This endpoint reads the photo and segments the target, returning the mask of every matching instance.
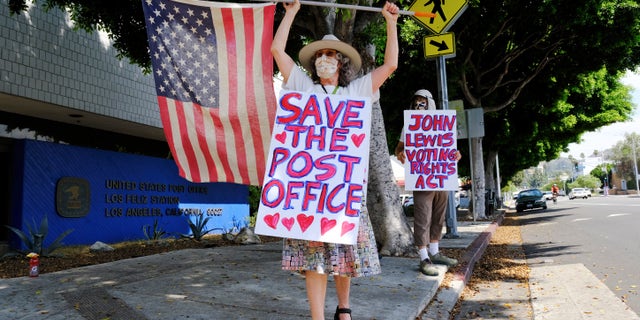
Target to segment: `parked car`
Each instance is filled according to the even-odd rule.
[[[552,200],[553,198],[553,193],[550,191],[543,191],[543,195],[546,201]]]
[[[538,189],[527,189],[519,192],[516,201],[516,211],[521,212],[525,210],[528,210],[540,208],[546,211],[547,207],[546,201],[544,197],[543,192]]]
[[[569,199],[572,200],[576,198],[581,198],[586,199],[589,197],[591,197],[591,193],[589,189],[587,188],[574,188],[570,191],[569,195]]]

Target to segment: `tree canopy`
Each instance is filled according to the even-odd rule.
[[[578,142],[581,134],[612,123],[627,120],[633,110],[627,88],[618,81],[626,70],[634,70],[640,62],[640,10],[637,1],[596,1],[583,2],[567,1],[539,2],[505,1],[470,1],[468,9],[452,27],[456,40],[456,58],[447,59],[447,69],[449,100],[463,99],[466,108],[483,108],[485,128],[483,143],[485,154],[500,153],[500,172],[503,178],[509,178],[518,171],[535,165],[541,161],[555,159],[572,142]],[[428,32],[405,25],[403,27],[401,65],[387,90],[404,93],[386,99],[409,96],[413,90],[423,87],[436,89],[435,64],[421,57],[421,40]],[[401,105],[393,110],[387,110],[386,120],[394,121],[388,127],[391,135],[398,133],[401,122],[396,114],[406,104],[400,100]]]
[[[634,70],[640,63],[640,8],[637,0],[591,0],[580,2],[565,0],[548,2],[496,1],[471,0],[467,9],[451,28],[456,40],[456,57],[446,60],[449,100],[463,99],[466,108],[484,108],[485,136],[483,140],[485,153],[499,153],[504,160],[500,162],[502,175],[506,178],[541,161],[554,159],[572,142],[578,142],[581,134],[612,123],[627,120],[633,110],[627,88],[621,85],[619,79],[625,70]],[[105,2],[82,0],[40,0],[47,7],[67,8],[78,28],[89,31],[101,28],[108,32],[121,57],[145,68],[150,66],[141,0],[117,0]],[[401,64],[393,77],[385,84],[381,101],[390,149],[394,147],[402,125],[401,114],[415,89],[427,88],[436,94],[436,70],[434,62],[423,58],[423,38],[430,33],[416,24],[411,18],[404,16],[400,22]],[[290,50],[295,53],[308,39],[316,39],[327,33],[335,33],[361,50],[369,43],[379,43],[378,49],[382,49],[381,34],[370,22],[377,18],[374,13],[340,10],[332,13],[321,7],[305,6],[291,33]],[[9,0],[11,12],[19,13],[27,8],[25,0]],[[352,18],[350,23],[337,24],[335,30],[330,28],[331,21]],[[364,1],[364,5],[378,5]]]

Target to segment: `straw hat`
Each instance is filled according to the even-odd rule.
[[[359,71],[361,66],[361,58],[357,50],[348,44],[339,40],[336,36],[330,34],[324,36],[321,40],[315,41],[310,43],[301,49],[299,53],[299,60],[302,66],[308,71],[312,71],[311,59],[319,49],[333,49],[341,53],[349,58],[354,68],[355,73]]]

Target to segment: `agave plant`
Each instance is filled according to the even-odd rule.
[[[25,250],[16,250],[20,253],[34,252],[42,256],[49,256],[53,251],[62,246],[62,239],[72,232],[74,230],[72,229],[67,230],[61,234],[47,247],[43,247],[44,240],[48,233],[48,220],[45,214],[40,222],[39,229],[34,219],[32,225],[27,224],[26,226],[29,234],[27,234],[21,230],[11,226],[5,225],[5,226],[17,235],[27,249]]]
[[[204,215],[199,215],[195,220],[195,224],[189,217],[187,220],[194,240],[199,241],[207,234],[212,231],[217,229],[212,229],[206,230],[206,226],[210,218],[211,217],[204,217]],[[184,235],[183,233],[182,237],[189,237],[189,235]]]
[[[150,225],[145,225],[141,228],[147,240],[159,240],[166,236],[167,236],[167,232],[161,229],[158,225],[158,220],[156,219],[152,228]]]

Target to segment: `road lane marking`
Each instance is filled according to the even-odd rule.
[[[623,213],[619,214],[611,214],[607,216],[608,218],[613,217],[624,216],[631,215],[628,213]]]
[[[576,222],[583,221],[591,220],[593,218],[579,218],[577,219],[573,219],[572,222]]]

